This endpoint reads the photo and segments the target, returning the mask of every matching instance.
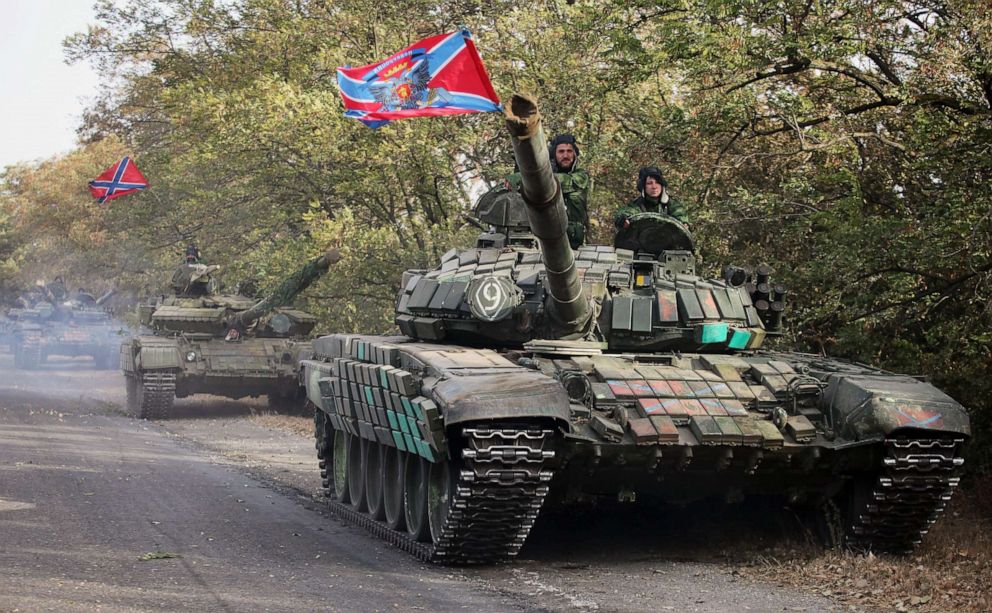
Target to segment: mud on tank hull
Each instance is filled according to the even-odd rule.
[[[120,348],[120,364],[126,379],[128,411],[138,418],[168,419],[175,398],[182,398],[198,394],[207,394],[235,399],[266,395],[275,408],[295,404],[300,392],[297,363],[312,352],[311,342],[280,338],[261,338],[249,337],[232,343],[220,338],[197,339],[182,337],[140,336],[122,344]]]
[[[607,354],[558,346],[504,354],[492,350],[430,344],[403,337],[332,335],[314,341],[315,359],[302,362],[307,398],[315,405],[316,445],[324,483],[335,511],[423,559],[448,564],[489,563],[512,558],[522,546],[546,497],[567,501],[595,496],[655,498],[678,502],[714,496],[773,495],[818,509],[827,533],[840,545],[904,553],[917,543],[942,510],[958,482],[961,446],[971,433],[967,414],[961,406],[928,383],[859,365],[804,354],[759,352],[736,355],[684,354]]]

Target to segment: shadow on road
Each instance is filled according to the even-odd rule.
[[[820,548],[805,530],[797,514],[775,499],[749,499],[743,502],[732,504],[711,500],[676,506],[656,503],[620,504],[616,503],[548,508],[543,511],[521,553],[521,558],[538,560],[579,568],[609,560],[663,559],[677,561],[741,561],[753,559],[756,552],[783,546],[806,548],[812,551]]]

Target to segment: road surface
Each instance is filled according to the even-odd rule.
[[[653,522],[638,515],[589,515],[542,522],[518,563],[481,569],[447,569],[423,564],[324,512],[311,439],[249,419],[245,403],[199,398],[179,402],[179,419],[162,423],[141,422],[122,415],[123,381],[119,373],[91,370],[87,360],[64,360],[32,372],[13,370],[8,356],[0,356],[0,611],[186,611],[379,611],[392,610],[471,611],[816,610],[841,609],[836,602],[788,589],[745,581],[709,550],[697,556],[683,546],[667,547],[664,540],[682,529],[652,530],[652,538],[637,536]]]

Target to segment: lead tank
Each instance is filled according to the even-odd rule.
[[[209,394],[234,398],[266,396],[275,408],[295,404],[301,393],[297,366],[300,359],[311,354],[311,344],[307,339],[317,321],[313,315],[288,306],[296,296],[324,274],[339,257],[336,251],[330,251],[308,262],[261,300],[238,293],[228,294],[218,292],[215,274],[221,267],[199,263],[196,255],[178,267],[172,278],[172,295],[163,297],[156,305],[140,307],[142,323],[152,329],[152,334],[138,336],[120,345],[120,364],[125,376],[128,412],[139,418],[168,419],[175,399],[197,394]]]
[[[766,268],[751,277],[741,268],[728,267],[721,279],[697,275],[691,234],[675,220],[652,214],[637,215],[611,246],[568,247],[565,208],[551,170],[535,101],[515,95],[505,114],[523,181],[521,192],[491,191],[480,202],[480,218],[490,226],[472,249],[450,250],[433,269],[405,273],[395,312],[401,336],[328,335],[314,341],[315,358],[302,363],[308,398],[315,406],[316,451],[333,510],[425,560],[455,564],[500,562],[516,555],[548,496],[562,502],[598,497],[686,502],[709,497],[768,495],[815,510],[824,534],[852,548],[897,552],[910,551],[939,515],[958,482],[961,446],[971,433],[966,410],[937,388],[916,378],[818,355],[765,351],[762,344],[781,322],[782,288],[776,289]]]

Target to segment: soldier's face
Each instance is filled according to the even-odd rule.
[[[647,177],[645,181],[645,193],[648,197],[655,198],[659,197],[662,191],[662,184],[653,177]]]
[[[575,160],[575,154],[573,146],[567,143],[563,143],[558,145],[555,150],[555,157],[557,165],[561,168],[571,168]]]

